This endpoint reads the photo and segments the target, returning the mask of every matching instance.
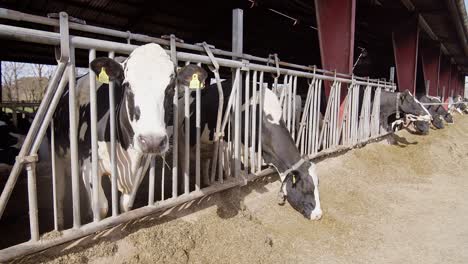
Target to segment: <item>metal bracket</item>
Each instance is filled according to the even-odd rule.
[[[249,66],[250,62],[248,60],[244,60],[244,59],[240,62],[242,62],[242,65],[241,70],[244,71],[248,71],[250,70]]]
[[[87,24],[85,20],[70,16],[69,17],[69,21],[75,23],[85,25]],[[59,13],[48,13],[47,16],[48,18],[59,19]]]
[[[195,43],[195,45],[200,46],[205,48],[205,51],[207,46],[209,49],[215,49],[215,46],[207,43],[206,42],[203,42],[199,43]]]
[[[69,19],[68,14],[64,12],[60,12],[59,20],[60,40],[60,53],[59,62],[61,62],[65,63],[69,61],[70,57],[70,48],[69,27]]]
[[[38,161],[38,157],[37,154],[33,154],[35,155],[23,156],[18,156],[16,157],[16,161],[24,164],[33,163],[37,162]]]
[[[175,41],[181,43],[185,43],[184,40],[177,37],[173,34],[169,34],[171,35],[163,35],[162,34],[161,39],[170,40],[172,39],[170,38],[174,38]]]

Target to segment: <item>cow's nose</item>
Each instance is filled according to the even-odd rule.
[[[137,138],[139,144],[141,149],[144,153],[160,154],[163,152],[167,149],[168,141],[168,136],[166,135],[139,135]]]

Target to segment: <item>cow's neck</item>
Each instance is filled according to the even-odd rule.
[[[289,169],[295,165],[302,158],[299,153],[292,138],[286,129],[284,125],[279,125],[273,124],[267,121],[264,116],[263,122],[262,149],[263,154],[266,162],[271,164],[277,168],[279,172],[283,172]]]
[[[380,118],[382,125],[383,123],[384,128],[388,128],[387,122],[389,117],[392,115],[397,113],[396,104],[396,100],[398,100],[396,93],[384,92],[381,93],[380,110]]]

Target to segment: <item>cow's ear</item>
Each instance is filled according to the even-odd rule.
[[[124,73],[123,68],[120,63],[119,63],[112,59],[104,57],[94,59],[90,64],[91,69],[95,72],[97,76],[107,75],[109,80],[110,81],[114,81],[123,80]]]
[[[193,89],[200,89],[204,87],[205,80],[207,79],[207,72],[202,68],[196,65],[189,64],[180,69],[177,74],[177,83],[186,86],[188,86]]]

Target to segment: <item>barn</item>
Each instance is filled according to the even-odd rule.
[[[450,226],[463,222],[467,211],[463,199],[468,197],[462,187],[468,184],[462,172],[466,168],[467,104],[464,73],[468,72],[468,17],[464,1],[380,0],[290,0],[175,1],[121,0],[68,0],[4,1],[0,3],[1,116],[0,219],[0,261],[39,261],[180,263],[185,262],[289,262],[360,262],[351,256],[360,249],[365,251],[362,262],[383,262],[438,263],[443,259],[456,263],[465,258],[466,230],[447,229],[445,236],[434,235],[445,223],[439,214],[446,214]],[[21,77],[9,63],[34,64],[38,78]],[[400,257],[392,257],[391,250],[378,250],[395,247],[392,240],[408,244],[408,248],[395,250]],[[434,243],[443,243],[440,256],[431,253]],[[421,246],[405,238],[409,235],[421,235]],[[421,219],[434,221],[427,229],[418,229]],[[405,223],[416,228],[398,229],[392,236],[389,230]],[[433,211],[415,211],[418,205]],[[325,249],[319,241],[334,253],[319,253]],[[50,76],[43,77],[43,69],[50,69]],[[145,243],[154,247],[155,252],[145,249]]]

